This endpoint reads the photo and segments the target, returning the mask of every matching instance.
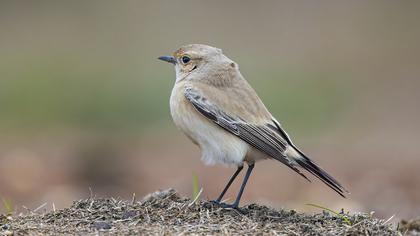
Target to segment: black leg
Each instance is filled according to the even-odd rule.
[[[250,176],[253,169],[255,165],[256,164],[250,164],[248,168],[242,184],[239,192],[235,201],[232,206],[232,208],[238,208],[240,200],[246,185],[249,177]]]
[[[240,200],[246,185],[250,175],[255,165],[256,164],[250,164],[245,175],[239,192],[234,203],[230,205],[228,204],[223,204],[222,207],[227,208],[232,208],[237,209],[239,205]]]
[[[243,166],[239,166],[236,171],[232,176],[229,181],[220,195],[217,199],[217,200],[213,201],[216,203],[220,203],[223,197],[233,182],[237,176],[241,171],[243,168]]]

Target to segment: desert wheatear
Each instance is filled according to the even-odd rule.
[[[306,179],[310,180],[299,170],[304,169],[318,178],[343,197],[347,190],[336,180],[322,169],[295,146],[278,121],[272,116],[254,90],[242,76],[236,63],[223,54],[221,49],[205,45],[194,44],[181,47],[171,56],[163,56],[158,59],[174,64],[176,73],[176,81],[170,99],[170,110],[174,122],[193,142],[199,146],[202,152],[202,160],[209,165],[218,163],[238,167],[220,195],[215,201],[225,207],[237,208],[247,181],[254,167],[256,161],[266,159],[274,159],[284,164]],[[249,165],[239,192],[234,203],[229,205],[220,202],[224,195],[243,167],[244,161]]]

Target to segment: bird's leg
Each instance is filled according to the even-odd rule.
[[[240,191],[239,191],[235,201],[233,204],[223,204],[222,207],[226,208],[230,208],[237,209],[239,205],[240,200],[246,185],[250,175],[255,165],[254,163],[250,164],[245,175],[241,186]]]
[[[243,166],[239,166],[235,172],[232,176],[229,181],[220,195],[217,199],[212,202],[219,204],[220,204],[221,201],[223,197],[231,185],[243,168]]]

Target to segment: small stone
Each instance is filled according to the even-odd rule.
[[[15,235],[14,234],[14,232],[12,231],[7,230],[3,232],[2,235],[9,236]]]
[[[107,230],[112,228],[111,225],[106,222],[102,221],[96,221],[98,222],[94,222],[93,227],[98,230]]]
[[[135,217],[137,214],[137,212],[135,211],[126,211],[128,212],[124,212],[122,216],[122,219],[125,219],[123,220]]]

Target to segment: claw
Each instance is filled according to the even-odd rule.
[[[221,204],[221,201],[219,200],[211,200],[210,202],[214,204],[219,205]]]
[[[220,203],[219,206],[226,209],[238,209],[238,204],[232,204]]]
[[[217,205],[222,208],[237,209],[238,209],[238,204],[229,204],[222,202],[219,200],[211,200],[210,202],[216,205]]]

